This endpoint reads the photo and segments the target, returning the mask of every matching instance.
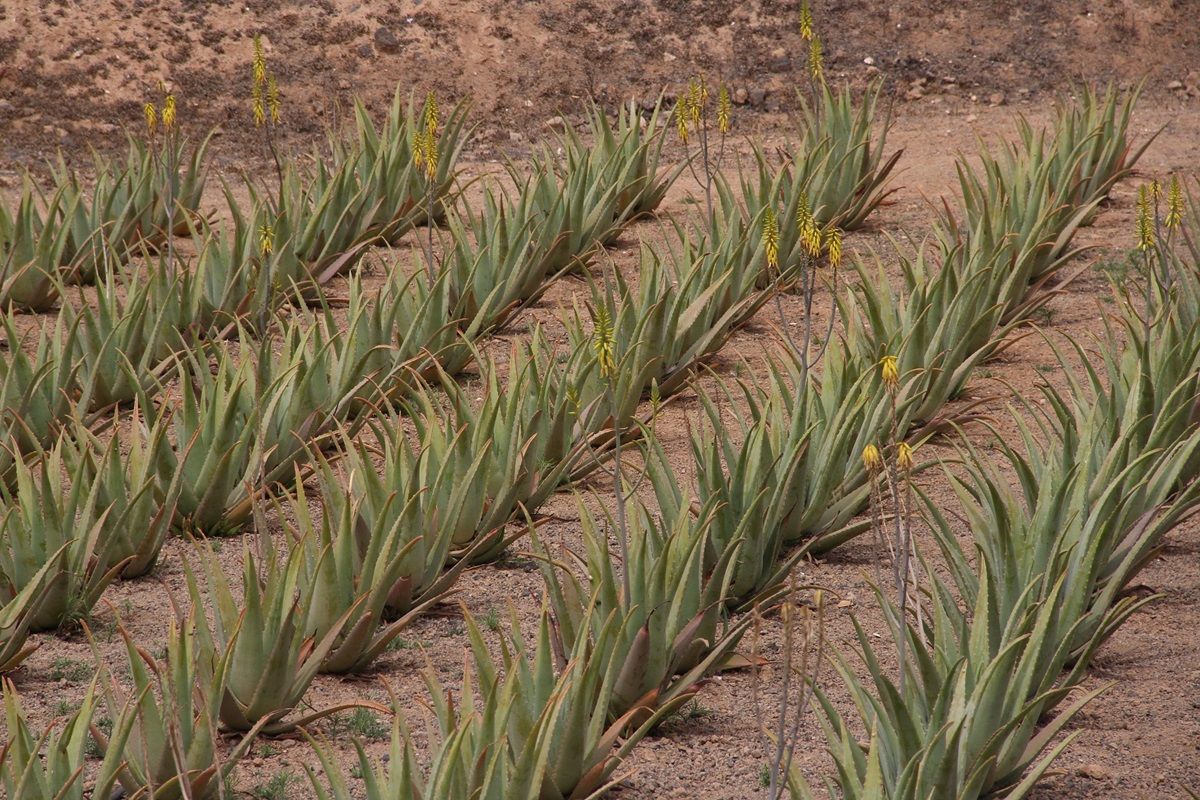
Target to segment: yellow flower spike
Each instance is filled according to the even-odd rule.
[[[706,91],[700,78],[692,81],[689,87],[689,95],[688,106],[690,121],[696,125],[700,125]]]
[[[612,321],[607,308],[599,305],[593,314],[593,349],[596,356],[602,377],[608,378],[613,376],[616,370],[614,357],[615,335]]]
[[[800,33],[803,40],[808,41],[813,38],[813,25],[814,21],[808,0],[802,0],[799,22]]]
[[[425,153],[425,147],[424,142],[426,133],[422,130],[418,130],[414,135],[412,148],[413,154],[413,162],[418,168],[422,167]]]
[[[900,376],[897,357],[893,355],[884,355],[879,363],[881,377],[885,387],[888,392],[893,394],[898,390]]]
[[[174,94],[168,94],[165,99],[161,117],[162,119],[162,125],[165,133],[169,133],[174,129],[176,120],[176,100]]]
[[[800,236],[801,242],[810,258],[816,258],[820,255],[822,248],[822,236],[821,231],[814,220],[810,218],[808,222],[800,229]]]
[[[424,163],[427,178],[431,180],[436,178],[439,162],[437,141],[435,136],[431,133],[427,133],[424,140],[425,148]]]
[[[717,117],[718,130],[722,134],[727,134],[731,129],[731,104],[730,95],[727,85],[722,85],[719,90],[718,94]]]
[[[801,243],[809,256],[814,258],[820,255],[822,247],[822,235],[813,215],[806,192],[802,192],[798,201],[796,221]]]
[[[260,36],[256,34],[253,38],[253,52],[252,67],[254,83],[258,86],[262,86],[266,83],[267,77],[267,73],[265,57]]]
[[[826,232],[825,237],[825,245],[830,265],[835,268],[839,267],[841,263],[843,254],[843,235],[841,230],[835,226],[831,226]]]
[[[878,448],[875,444],[869,443],[864,448],[862,454],[862,460],[867,471],[871,474],[876,474],[883,468],[883,460],[880,452]]]
[[[762,235],[768,268],[775,269],[779,267],[779,247],[780,237],[778,221],[775,211],[771,207],[767,207],[764,211],[762,226]]]
[[[1181,227],[1182,223],[1184,205],[1182,187],[1177,175],[1173,175],[1169,187],[1167,197],[1167,211],[1164,221],[1165,228],[1174,229]]]
[[[274,237],[273,227],[265,223],[259,227],[259,235],[260,251],[263,256],[267,256],[273,253]]]
[[[823,47],[819,38],[814,35],[810,40],[809,57],[809,71],[814,81],[820,83],[824,83],[824,62]]]
[[[649,396],[654,415],[656,415],[660,409],[662,400],[660,387],[656,378],[652,378]]]
[[[691,115],[688,98],[684,97],[679,100],[675,107],[675,119],[677,127],[677,133],[682,143],[687,144],[689,133],[688,125]]]
[[[1163,194],[1161,184],[1156,178],[1151,180],[1149,192],[1152,200],[1157,202],[1162,200]]]
[[[268,75],[266,95],[268,108],[272,125],[279,125],[281,118],[281,102],[275,75],[273,72]]]
[[[422,121],[426,132],[430,138],[435,137],[440,123],[440,113],[435,93],[431,89],[426,96],[422,117]]]
[[[897,452],[896,463],[899,470],[906,473],[912,470],[913,466],[913,449],[907,442],[902,442],[898,445]]]
[[[143,108],[145,122],[149,137],[154,136],[158,122],[158,117],[155,105],[150,102],[146,102]]]
[[[255,126],[260,128],[265,122],[265,115],[263,95],[263,88],[261,84],[255,83],[252,89],[252,110]]]
[[[1151,206],[1152,189],[1146,185],[1142,185],[1139,189],[1139,195],[1137,205],[1137,223],[1138,249],[1144,251],[1152,250],[1155,245],[1155,234]]]

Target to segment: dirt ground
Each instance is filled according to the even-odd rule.
[[[479,0],[372,3],[101,0],[92,3],[19,1],[0,8],[0,176],[12,177],[64,146],[68,153],[119,144],[119,126],[139,118],[141,104],[161,77],[177,88],[190,125],[224,124],[216,149],[223,171],[258,164],[244,98],[251,33],[262,30],[288,106],[289,147],[307,148],[354,92],[379,109],[396,85],[473,98],[480,136],[465,161],[465,178],[496,171],[502,157],[521,158],[560,110],[571,120],[589,92],[607,103],[650,97],[699,68],[724,75],[747,96],[735,110],[737,130],[769,144],[786,135],[792,81],[804,58],[790,46],[798,3],[590,2]],[[897,101],[889,148],[904,148],[892,200],[846,240],[848,253],[896,266],[892,237],[920,242],[934,217],[930,202],[955,191],[954,156],[1011,135],[1015,111],[1038,123],[1047,120],[1051,94],[1078,79],[1127,81],[1147,73],[1149,86],[1133,122],[1137,139],[1162,131],[1138,167],[1142,176],[1200,172],[1200,35],[1195,2],[961,3],[900,1],[886,6],[859,2],[815,3],[835,77],[863,84],[877,68]],[[1200,784],[1200,519],[1183,523],[1139,580],[1164,597],[1126,623],[1097,655],[1088,685],[1115,684],[1078,717],[1079,735],[1034,795],[1039,800],[1184,797],[1182,787]],[[763,753],[751,674],[731,671],[712,679],[691,711],[636,748],[616,798],[730,800],[759,796]],[[320,676],[306,698],[317,709],[351,697],[387,701],[386,680],[424,741],[421,671],[427,660],[448,685],[458,682],[466,640],[460,614],[449,606],[418,620],[373,674],[357,680]],[[1111,312],[1106,266],[1121,262],[1132,245],[1136,180],[1123,182],[1079,242],[1094,248],[1081,257],[1092,265],[1038,320],[1051,336],[1086,340],[1102,331],[1101,315]],[[184,542],[170,541],[154,577],[110,586],[98,625],[101,652],[114,664],[122,657],[111,626],[116,612],[142,645],[153,652],[163,642],[168,593],[182,599]],[[42,646],[14,677],[33,720],[43,723],[82,695],[92,675],[90,648],[83,636],[37,636]],[[853,614],[872,636],[884,631],[866,582],[881,554],[865,536],[804,567],[804,577],[850,602],[827,618],[830,646],[851,651]],[[540,604],[541,578],[531,562],[519,555],[466,573],[458,597],[479,617],[515,611],[531,625]],[[1013,388],[1030,397],[1037,382],[1060,380],[1049,344],[1029,335],[979,372],[963,401],[984,398],[982,408],[1003,422]],[[303,741],[260,741],[239,770],[238,787],[250,796],[280,773],[295,778],[281,797],[310,797],[302,769],[314,761]],[[488,344],[498,354],[536,320],[553,327],[556,310],[587,290],[583,282],[565,278],[535,308]],[[725,346],[716,370],[730,376],[737,358],[756,359],[779,320],[766,309]],[[658,427],[674,464],[687,461],[687,425],[703,412],[687,397],[667,410]],[[632,226],[597,266],[636,277],[638,240],[659,237],[657,221]],[[814,785],[832,770],[816,716],[805,718],[798,764]],[[579,527],[574,497],[561,493],[546,509],[561,519],[543,529],[548,542],[578,545]],[[664,214],[693,214],[698,185],[686,173],[664,202]],[[932,496],[949,507],[956,503],[944,477],[932,470],[921,479]],[[781,648],[777,622],[768,622],[761,654],[776,668]],[[778,695],[778,670],[769,668],[758,689],[768,710]],[[317,726],[349,757],[345,722]],[[850,699],[827,670],[824,689],[845,710]],[[226,540],[221,558],[232,572],[242,543]],[[799,302],[788,297],[784,313],[798,319]],[[919,544],[932,555],[935,544],[922,533]]]

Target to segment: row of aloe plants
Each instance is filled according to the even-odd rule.
[[[947,516],[926,496],[923,508],[950,572],[946,579],[929,570],[923,612],[915,615],[878,590],[894,643],[902,654],[898,682],[881,667],[878,647],[860,628],[857,647],[870,676],[865,682],[846,659],[836,662],[871,739],[865,746],[842,713],[822,697],[830,748],[838,767],[835,792],[847,797],[923,797],[936,790],[958,797],[1025,796],[1078,732],[1063,735],[1081,708],[1110,686],[1086,691],[1079,686],[1098,647],[1138,609],[1157,599],[1126,592],[1140,570],[1159,552],[1170,529],[1200,505],[1197,454],[1200,432],[1194,410],[1200,391],[1200,336],[1192,303],[1200,278],[1200,263],[1179,254],[1191,237],[1183,229],[1183,193],[1176,182],[1172,207],[1159,220],[1157,237],[1148,199],[1143,201],[1140,252],[1147,267],[1145,298],[1136,304],[1125,287],[1114,287],[1121,306],[1118,322],[1101,340],[1100,367],[1085,348],[1072,342],[1071,358],[1059,354],[1066,390],[1042,386],[1044,407],[1029,400],[1014,418],[1020,444],[994,433],[999,465],[965,444],[960,459],[966,471],[946,470],[961,501],[971,546],[964,545]],[[796,796],[808,796],[798,777],[794,783]],[[1014,490],[1003,475],[1010,471],[1018,477]]]
[[[837,300],[829,323],[805,334],[803,343],[790,334],[783,355],[767,355],[767,380],[723,386],[705,406],[706,426],[692,438],[694,471],[705,494],[722,496],[729,531],[743,526],[752,535],[742,552],[742,596],[747,602],[769,586],[780,586],[788,574],[776,557],[795,544],[811,552],[823,552],[869,529],[869,522],[859,516],[868,503],[873,481],[859,455],[870,445],[907,439],[914,445],[953,422],[970,418],[970,405],[946,410],[974,370],[1012,339],[1008,335],[1072,278],[1061,271],[1078,250],[1070,245],[1073,236],[1103,198],[1091,192],[1075,205],[1084,184],[1102,193],[1130,171],[1135,156],[1128,143],[1128,112],[1135,98],[1110,92],[1103,101],[1088,92],[1081,106],[1063,104],[1053,135],[1035,134],[1022,122],[1020,143],[1005,147],[999,157],[982,152],[982,173],[959,161],[960,185],[964,199],[961,222],[947,211],[938,221],[932,243],[923,245],[913,258],[901,256],[903,288],[893,292],[882,270],[856,263],[857,288],[839,292],[829,256],[818,262],[819,247],[805,248],[805,240],[821,242],[811,201],[801,197],[797,202],[796,265],[791,274],[802,284],[807,314],[801,325],[811,327],[811,287],[823,272]],[[766,238],[778,241],[781,265],[787,248],[781,225]],[[890,384],[878,366],[886,363],[894,377]],[[841,331],[835,328],[832,317],[841,317]]]
[[[428,395],[418,392],[424,412],[412,416],[422,428],[419,450],[395,438],[381,437],[389,479],[410,474],[411,492],[392,495],[366,477],[366,452],[351,447],[347,465],[365,482],[326,480],[320,522],[302,514],[288,555],[246,555],[245,609],[234,605],[230,591],[213,589],[220,600],[216,634],[196,635],[233,660],[239,636],[270,644],[281,663],[291,660],[294,670],[268,693],[248,685],[226,689],[222,722],[233,729],[254,733],[260,723],[273,731],[292,723],[283,719],[318,669],[338,670],[363,668],[411,614],[444,596],[458,564],[497,545],[495,526],[479,525],[479,503],[455,483],[483,471],[460,441],[481,449],[465,430],[432,425]],[[567,321],[576,345],[565,369],[535,343],[526,355],[529,370],[517,374],[533,376],[541,393],[508,392],[506,398],[548,397],[550,409],[501,403],[498,383],[491,391],[493,414],[508,414],[523,426],[548,434],[536,444],[558,454],[546,476],[526,468],[515,508],[536,506],[536,496],[558,485],[570,466],[594,455],[594,445],[578,435],[582,418],[589,434],[630,422],[639,398],[650,387],[657,396],[677,390],[697,364],[716,350],[735,326],[749,317],[768,295],[755,288],[754,254],[746,252],[744,225],[706,245],[706,235],[675,229],[680,249],[665,260],[646,249],[637,290],[619,281],[594,292],[590,310],[579,310]],[[515,682],[509,691],[523,695],[528,703],[560,703],[574,695],[570,709],[593,720],[585,725],[591,746],[581,772],[578,759],[563,759],[554,768],[568,773],[549,778],[544,762],[547,743],[538,714],[532,714],[528,753],[509,765],[530,782],[528,791],[537,794],[549,780],[565,794],[603,786],[622,753],[610,752],[611,743],[624,732],[645,731],[689,696],[695,683],[737,640],[726,636],[722,650],[707,650],[708,632],[716,623],[711,591],[695,586],[690,615],[672,624],[686,628],[679,655],[645,681],[611,683],[615,673],[601,666],[624,652],[623,643],[646,623],[595,624],[564,601],[556,610],[557,619],[575,619],[575,632],[529,656],[538,666],[530,681]],[[219,496],[246,491],[222,455],[213,470],[201,469],[207,479],[190,481],[206,491],[189,505],[203,509],[220,508],[218,527],[227,522],[231,504]],[[690,557],[679,549],[678,536],[661,533],[643,557],[669,560],[699,580],[708,580],[705,547],[689,546]],[[627,207],[605,223],[606,239],[624,214],[645,213],[666,186],[644,187],[635,179],[623,187]],[[391,536],[415,515],[444,512],[446,537],[433,536],[428,543]],[[236,359],[218,356],[213,395],[225,398],[215,405],[232,410],[243,377],[234,375]],[[273,476],[295,467],[298,442],[281,435],[276,447],[242,443],[230,452],[274,453]],[[281,605],[301,585],[310,586],[307,596],[341,596],[346,600],[342,615],[311,602],[288,609]],[[259,428],[231,412],[208,424],[196,424],[197,435]],[[617,392],[603,375],[606,358],[630,365],[637,379]],[[366,594],[344,580],[368,562],[379,569],[377,591]],[[534,439],[520,440],[522,428],[514,426],[506,451],[539,468],[548,461],[529,456]],[[663,595],[676,575],[648,569],[644,591]],[[559,269],[571,269],[596,246],[572,244]],[[475,720],[442,716],[448,738],[466,733]],[[690,513],[677,514],[679,532],[702,542]],[[282,408],[302,391],[292,380],[274,407]],[[318,632],[318,644],[301,658],[295,648]],[[508,709],[513,704],[499,695],[488,695],[488,707]],[[485,414],[475,424],[475,431],[496,430]],[[248,659],[263,654],[262,644],[243,646]],[[328,477],[335,467],[319,458],[318,472]],[[656,698],[652,703],[636,691],[645,683]],[[675,680],[682,664],[693,677],[689,682]],[[625,602],[645,616],[645,607],[626,595]],[[235,618],[254,620],[233,630],[227,624]],[[297,426],[266,425],[268,430],[294,432]],[[194,514],[185,516],[191,530],[202,530]],[[737,547],[730,545],[722,558],[728,566]],[[219,587],[223,579],[209,568],[209,580]],[[474,414],[462,403],[456,403],[457,414]],[[543,667],[558,653],[557,669]],[[604,659],[588,656],[595,647],[605,654]],[[238,502],[235,507],[243,513],[254,505]],[[632,115],[626,115],[618,125],[631,127]],[[511,675],[519,662],[506,657]],[[363,538],[364,524],[378,534]],[[501,787],[517,779],[500,775]],[[626,751],[640,734],[625,739]],[[552,725],[565,725],[571,719],[554,719]],[[601,159],[596,169],[612,169]],[[487,670],[479,650],[481,674]],[[606,645],[594,644],[592,632]],[[248,668],[230,674],[250,675]],[[284,341],[306,338],[298,333]]]

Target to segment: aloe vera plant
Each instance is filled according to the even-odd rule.
[[[279,337],[269,336],[263,339],[256,354],[252,389],[257,402],[258,446],[262,454],[260,483],[267,486],[277,481],[290,482],[295,476],[295,467],[307,461],[312,450],[318,449],[351,415],[355,398],[363,395],[364,387],[375,385],[374,376],[362,373],[362,365],[341,357],[348,348],[344,346],[343,335],[328,318],[311,321],[302,316],[283,321]]]
[[[1015,618],[997,617],[986,591],[964,613],[939,578],[933,577],[933,621],[923,633],[900,619],[898,610],[880,593],[893,641],[905,636],[908,654],[901,667],[908,679],[899,684],[886,673],[870,636],[856,623],[857,647],[869,675],[865,681],[842,655],[835,658],[837,668],[871,737],[866,746],[858,740],[844,717],[818,688],[828,743],[837,767],[836,788],[829,786],[830,795],[848,798],[919,798],[941,796],[970,799],[1001,793],[1009,798],[1025,798],[1045,771],[1078,734],[1077,730],[1056,743],[1055,739],[1083,707],[1107,687],[1085,693],[1063,709],[1054,708],[1076,689],[1070,682],[1059,683],[1053,665],[1067,654],[1061,643],[1044,631],[1056,611],[1051,601]],[[811,796],[802,778],[793,773],[793,797]]]
[[[97,304],[64,305],[63,313],[64,323],[77,330],[73,340],[75,347],[71,356],[78,364],[76,380],[91,403],[88,410],[99,410],[140,400],[144,406],[162,386],[157,369],[168,355],[167,321],[150,309],[150,283],[137,277],[122,278],[114,271],[108,271],[96,281]]]
[[[446,257],[455,307],[454,315],[464,327],[473,325],[480,330],[499,329],[519,309],[535,301],[546,291],[555,276],[548,274],[545,235],[546,220],[539,217],[535,206],[523,195],[514,201],[507,192],[489,189],[485,194],[482,210],[476,215],[464,201],[462,211],[454,211],[447,215],[451,240]]]
[[[736,328],[750,319],[771,295],[756,288],[756,273],[737,270],[744,241],[710,246],[706,237],[677,226],[674,232],[679,250],[670,250],[665,258],[644,245],[636,290],[617,272],[612,283],[594,289],[591,303],[593,322],[600,317],[613,327],[616,382],[612,392],[615,408],[609,409],[615,424],[623,427],[629,424],[643,393],[655,382],[664,398],[684,387],[693,372],[718,350]],[[572,342],[577,346],[593,338],[578,307],[566,322]],[[591,371],[582,388],[581,401],[584,405],[605,394],[607,388],[599,371]]]
[[[658,208],[667,192],[686,166],[686,162],[660,169],[666,126],[661,95],[647,117],[643,118],[636,101],[632,100],[618,108],[615,124],[598,104],[592,103],[587,115],[589,145],[569,126],[562,137],[563,149],[576,160],[589,160],[602,166],[605,184],[617,186],[616,207],[631,220],[651,214]]]
[[[150,273],[150,289],[149,312],[161,318],[169,331],[184,332],[169,343],[173,349],[182,349],[197,337],[213,336],[242,326],[254,331],[262,330],[283,302],[292,287],[291,280],[283,281],[275,268],[275,253],[263,253],[261,233],[254,230],[235,214],[234,224],[217,226],[204,221],[193,224],[190,233],[195,256],[183,263],[181,270],[160,263]]]
[[[1004,251],[993,253],[988,262],[975,264],[968,270],[957,269],[963,244],[936,248],[942,268],[930,264],[924,244],[912,258],[901,256],[902,288],[894,292],[885,277],[881,263],[872,275],[861,262],[855,265],[861,281],[857,289],[840,297],[842,317],[865,334],[855,340],[862,350],[858,357],[868,363],[890,353],[898,357],[900,374],[908,376],[906,391],[920,395],[912,414],[915,421],[933,421],[948,402],[958,396],[976,367],[1006,347],[1006,335],[1019,325],[1033,309],[1051,298],[1045,293],[1025,305],[1020,316],[1006,319],[1006,309],[994,290],[1011,267]]]
[[[308,510],[306,494],[301,484],[292,505],[297,522],[296,543],[308,556],[299,578],[302,597],[314,597],[305,626],[308,633],[319,640],[338,625],[343,627],[320,667],[323,672],[348,672],[367,668],[408,623],[449,594],[469,559],[451,560],[460,530],[475,531],[485,513],[485,496],[480,490],[482,454],[468,454],[465,463],[459,437],[433,424],[418,435],[418,448],[411,446],[398,419],[372,425],[375,443],[344,438],[345,455],[338,470],[322,459],[318,471],[323,511],[318,522]]]
[[[695,696],[704,678],[719,669],[728,659],[752,621],[748,615],[733,623],[724,618],[742,546],[741,538],[727,543],[712,565],[706,560],[715,543],[710,529],[719,510],[720,498],[712,497],[694,514],[665,511],[659,519],[637,500],[627,503],[629,561],[621,566],[627,580],[619,576],[604,531],[615,528],[610,516],[603,529],[583,504],[579,503],[586,554],[565,553],[566,562],[555,562],[536,538],[562,652],[573,652],[580,638],[591,638],[593,650],[589,657],[610,663],[609,670],[618,676],[610,697],[610,718],[619,719],[636,710],[633,723],[650,716],[661,706],[676,706],[680,700]],[[581,566],[588,576],[585,584],[570,567]]]
[[[512,181],[518,188],[521,204],[529,207],[520,217],[533,217],[540,240],[537,256],[543,263],[545,272],[551,274],[582,269],[587,265],[599,247],[614,238],[627,219],[628,209],[618,207],[617,200],[621,187],[604,179],[606,167],[576,153],[564,167],[557,158],[548,152],[534,158],[526,176],[510,164],[508,168]]]
[[[60,319],[39,325],[32,348],[27,344],[27,337],[19,333],[11,317],[5,314],[3,322],[8,346],[7,351],[0,359],[0,402],[4,410],[0,417],[0,432],[6,445],[0,448],[0,475],[9,478],[15,458],[35,453],[41,448],[50,446],[65,422],[77,408],[88,406],[88,396],[77,394],[76,376],[78,369],[71,356],[74,349],[75,330]]]
[[[1087,142],[1080,143],[1071,153],[1055,155],[1044,131],[1037,134],[1027,132],[1020,143],[1005,144],[997,154],[981,149],[982,172],[977,172],[960,158],[957,166],[963,209],[961,222],[948,209],[941,215],[935,232],[947,250],[957,245],[958,257],[951,263],[965,275],[994,261],[998,251],[1011,266],[994,274],[994,302],[1002,305],[1006,320],[1022,313],[1023,301],[1082,250],[1072,247],[1073,238],[1098,203],[1098,197],[1080,205],[1072,203],[1068,188],[1054,185],[1062,158],[1077,166],[1084,161]]]
[[[27,177],[16,210],[12,213],[5,207],[0,206],[0,307],[42,312],[51,310],[61,294],[62,273],[69,229],[59,222],[60,218],[71,214],[70,201],[62,187],[41,204]]]
[[[38,735],[31,730],[14,684],[5,677],[3,687],[7,738],[0,752],[0,786],[9,800],[85,800],[85,773],[89,726],[95,709],[94,686],[85,696],[79,708],[56,731],[57,725],[53,723]]]
[[[258,433],[259,401],[254,395],[251,366],[247,359],[236,365],[228,347],[218,347],[215,372],[193,352],[178,368],[181,391],[180,401],[172,420],[173,442],[156,460],[159,485],[164,488],[177,481],[179,489],[175,518],[176,528],[206,535],[221,535],[234,532],[249,518],[252,511],[251,488],[261,474],[262,451]]]
[[[148,144],[130,136],[128,153],[123,159],[109,160],[97,154],[93,155],[94,184],[89,192],[76,172],[61,159],[53,170],[55,183],[66,190],[70,213],[62,219],[69,231],[68,243],[63,253],[64,265],[71,265],[73,280],[89,284],[114,259],[123,262],[135,253],[138,245],[157,246],[173,235],[187,232],[187,217],[196,214],[206,181],[207,169],[204,162],[210,135],[192,146],[186,137],[170,136]]]
[[[109,735],[94,724],[89,729],[103,756],[93,792],[95,796],[108,796],[109,788],[119,784],[126,796],[156,800],[203,799],[220,796],[218,785],[231,776],[233,769],[253,744],[259,728],[252,728],[227,753],[220,750],[217,727],[225,685],[226,663],[205,657],[197,641],[194,619],[170,622],[164,655],[161,660],[136,645],[129,633],[121,626],[131,689],[124,688],[104,666],[100,654],[102,698],[113,726]]]
[[[548,616],[543,612],[532,651],[524,642],[517,622],[504,638],[500,665],[493,659],[473,618],[466,616],[475,664],[465,664],[462,689],[456,700],[430,669],[425,675],[440,734],[427,773],[422,774],[407,725],[397,715],[387,767],[373,765],[360,744],[359,759],[368,798],[477,797],[483,800],[578,800],[599,795],[611,785],[614,773],[632,749],[656,723],[679,706],[667,705],[642,723],[630,728],[634,712],[614,722],[608,719],[608,701],[615,675],[605,672],[603,660],[589,658],[589,644],[585,638],[557,668]],[[321,800],[350,800],[346,777],[326,747],[314,741],[328,784],[309,768],[310,781]]]
[[[317,594],[300,592],[301,578],[308,559],[304,547],[293,547],[285,558],[276,551],[277,544],[264,534],[260,534],[260,556],[255,555],[248,544],[243,549],[241,602],[237,601],[211,550],[202,545],[199,553],[212,607],[213,619],[211,626],[203,613],[195,613],[198,657],[219,663],[225,679],[219,707],[219,722],[225,730],[246,734],[257,730],[268,736],[287,732],[361,703],[341,704],[298,717],[290,717],[351,618],[350,611],[333,621],[318,640],[310,636],[306,627],[321,599]],[[188,583],[194,607],[202,608],[199,579],[189,567]]]
[[[344,388],[355,392],[358,405],[394,404],[402,400],[423,379],[432,379],[440,370],[455,376],[475,358],[470,342],[482,333],[475,324],[460,326],[456,321],[449,268],[441,269],[431,286],[419,269],[406,273],[398,269],[392,271],[383,285],[373,292],[365,292],[357,278],[351,279],[346,323],[340,326],[341,334],[332,340],[337,362],[344,366]],[[336,326],[335,318],[326,313],[327,325]]]
[[[46,597],[65,576],[58,568],[57,559],[50,559],[18,592],[6,594],[0,609],[0,675],[13,671],[33,652],[37,649],[37,645],[28,642],[28,632],[34,620],[34,614],[44,601]]]
[[[1074,98],[1059,98],[1056,107],[1051,158],[1054,163],[1054,187],[1063,190],[1070,204],[1081,207],[1106,198],[1116,183],[1131,174],[1135,165],[1158,134],[1154,133],[1135,147],[1130,140],[1130,123],[1134,109],[1141,92],[1141,85],[1123,93],[1110,84],[1102,94],[1087,85],[1071,90]],[[1033,135],[1030,126],[1021,122],[1021,137],[1027,140]]]
[[[451,197],[459,158],[472,130],[467,124],[469,104],[462,100],[452,108],[436,138],[436,167],[431,177],[415,157],[417,139],[423,132],[422,110],[411,96],[405,102],[397,88],[385,120],[377,127],[361,100],[355,103],[353,136],[346,139],[335,136],[330,137],[330,170],[337,178],[318,171],[316,180],[336,180],[346,176],[360,189],[353,201],[370,211],[368,227],[383,242],[393,244],[415,226],[427,223],[429,199],[433,199],[434,223],[440,222]]]
[[[0,503],[3,507],[0,523],[0,577],[5,595],[13,596],[29,585],[43,580],[42,569],[50,565],[49,590],[40,596],[29,623],[30,631],[50,630],[88,616],[106,587],[121,573],[131,558],[119,556],[117,542],[104,525],[107,511],[100,506],[97,487],[82,475],[70,475],[65,466],[64,450],[67,445],[61,440],[32,466],[20,461],[15,462],[15,489],[0,484]],[[70,485],[64,488],[62,478],[66,477]]]
[[[96,496],[96,507],[104,512],[100,535],[101,540],[108,542],[109,557],[125,563],[120,576],[129,580],[147,574],[154,568],[163,545],[172,528],[180,489],[180,475],[173,476],[165,485],[160,481],[159,466],[168,446],[170,412],[162,408],[151,415],[136,406],[126,426],[114,417],[112,437],[105,444],[83,425],[77,424],[72,432],[74,441],[64,443],[67,474],[91,487]]]
[[[760,218],[763,208],[774,208],[778,214],[780,267],[785,273],[796,265],[802,255],[802,222],[808,213],[820,229],[832,226],[847,230],[857,229],[892,192],[885,186],[901,155],[899,150],[884,158],[890,115],[885,115],[881,125],[875,119],[882,86],[880,82],[867,91],[856,108],[850,88],[833,91],[823,84],[815,106],[801,96],[802,114],[798,124],[798,140],[784,148],[782,165],[774,167],[766,154],[756,146],[751,170],[739,171],[740,211],[749,220]],[[739,212],[732,188],[719,181],[724,216]]]

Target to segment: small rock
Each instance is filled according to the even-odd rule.
[[[747,91],[744,87],[738,87],[733,94],[733,102],[738,105],[745,105],[749,99],[749,95]]]
[[[652,112],[658,103],[659,101],[657,95],[646,95],[641,99],[639,104],[641,109],[645,112]]]
[[[755,87],[749,90],[749,102],[752,107],[760,107],[764,104],[766,97],[766,90],[761,87]]]
[[[382,26],[375,31],[374,38],[375,47],[381,52],[393,53],[399,50],[400,44],[399,40],[393,32],[387,27]]]
[[[1078,768],[1077,773],[1082,776],[1096,780],[1106,780],[1110,779],[1112,775],[1112,771],[1102,765],[1095,763],[1088,763]]]
[[[667,63],[673,62],[677,60],[677,56],[669,52],[664,52],[663,57],[664,61],[669,62]]]
[[[363,42],[357,47],[357,51],[360,58],[368,58],[372,56],[374,52],[373,48],[369,43]]]
[[[509,138],[511,143],[518,144],[524,141],[524,136],[520,132],[514,131],[509,131]]]
[[[556,115],[546,120],[543,124],[543,128],[547,130],[558,131],[564,131],[566,128],[566,122],[562,116]]]
[[[965,121],[968,123],[972,123],[978,120],[978,116],[974,114],[970,114],[965,117]]]
[[[1181,90],[1185,88],[1185,84],[1179,80],[1173,80],[1168,82],[1166,86],[1167,90]]]
[[[119,131],[119,126],[112,123],[101,122],[95,126],[97,131],[102,134],[112,134]]]
[[[868,66],[873,66],[876,64],[876,60],[872,56],[868,56],[863,59],[863,63]]]
[[[343,91],[347,91],[351,89],[351,84],[349,80],[344,78],[339,80],[337,86],[338,90]]]
[[[924,96],[924,92],[922,88],[918,86],[914,86],[905,93],[905,99],[912,101],[919,100]]]
[[[263,50],[264,54],[270,54],[273,49],[273,45],[268,34],[264,33],[259,33],[258,38]]]
[[[957,83],[957,78],[954,76],[944,76],[941,81],[945,84],[953,84]]]
[[[1005,95],[999,91],[994,93],[990,94],[988,99],[991,106],[1002,106],[1005,102]]]

